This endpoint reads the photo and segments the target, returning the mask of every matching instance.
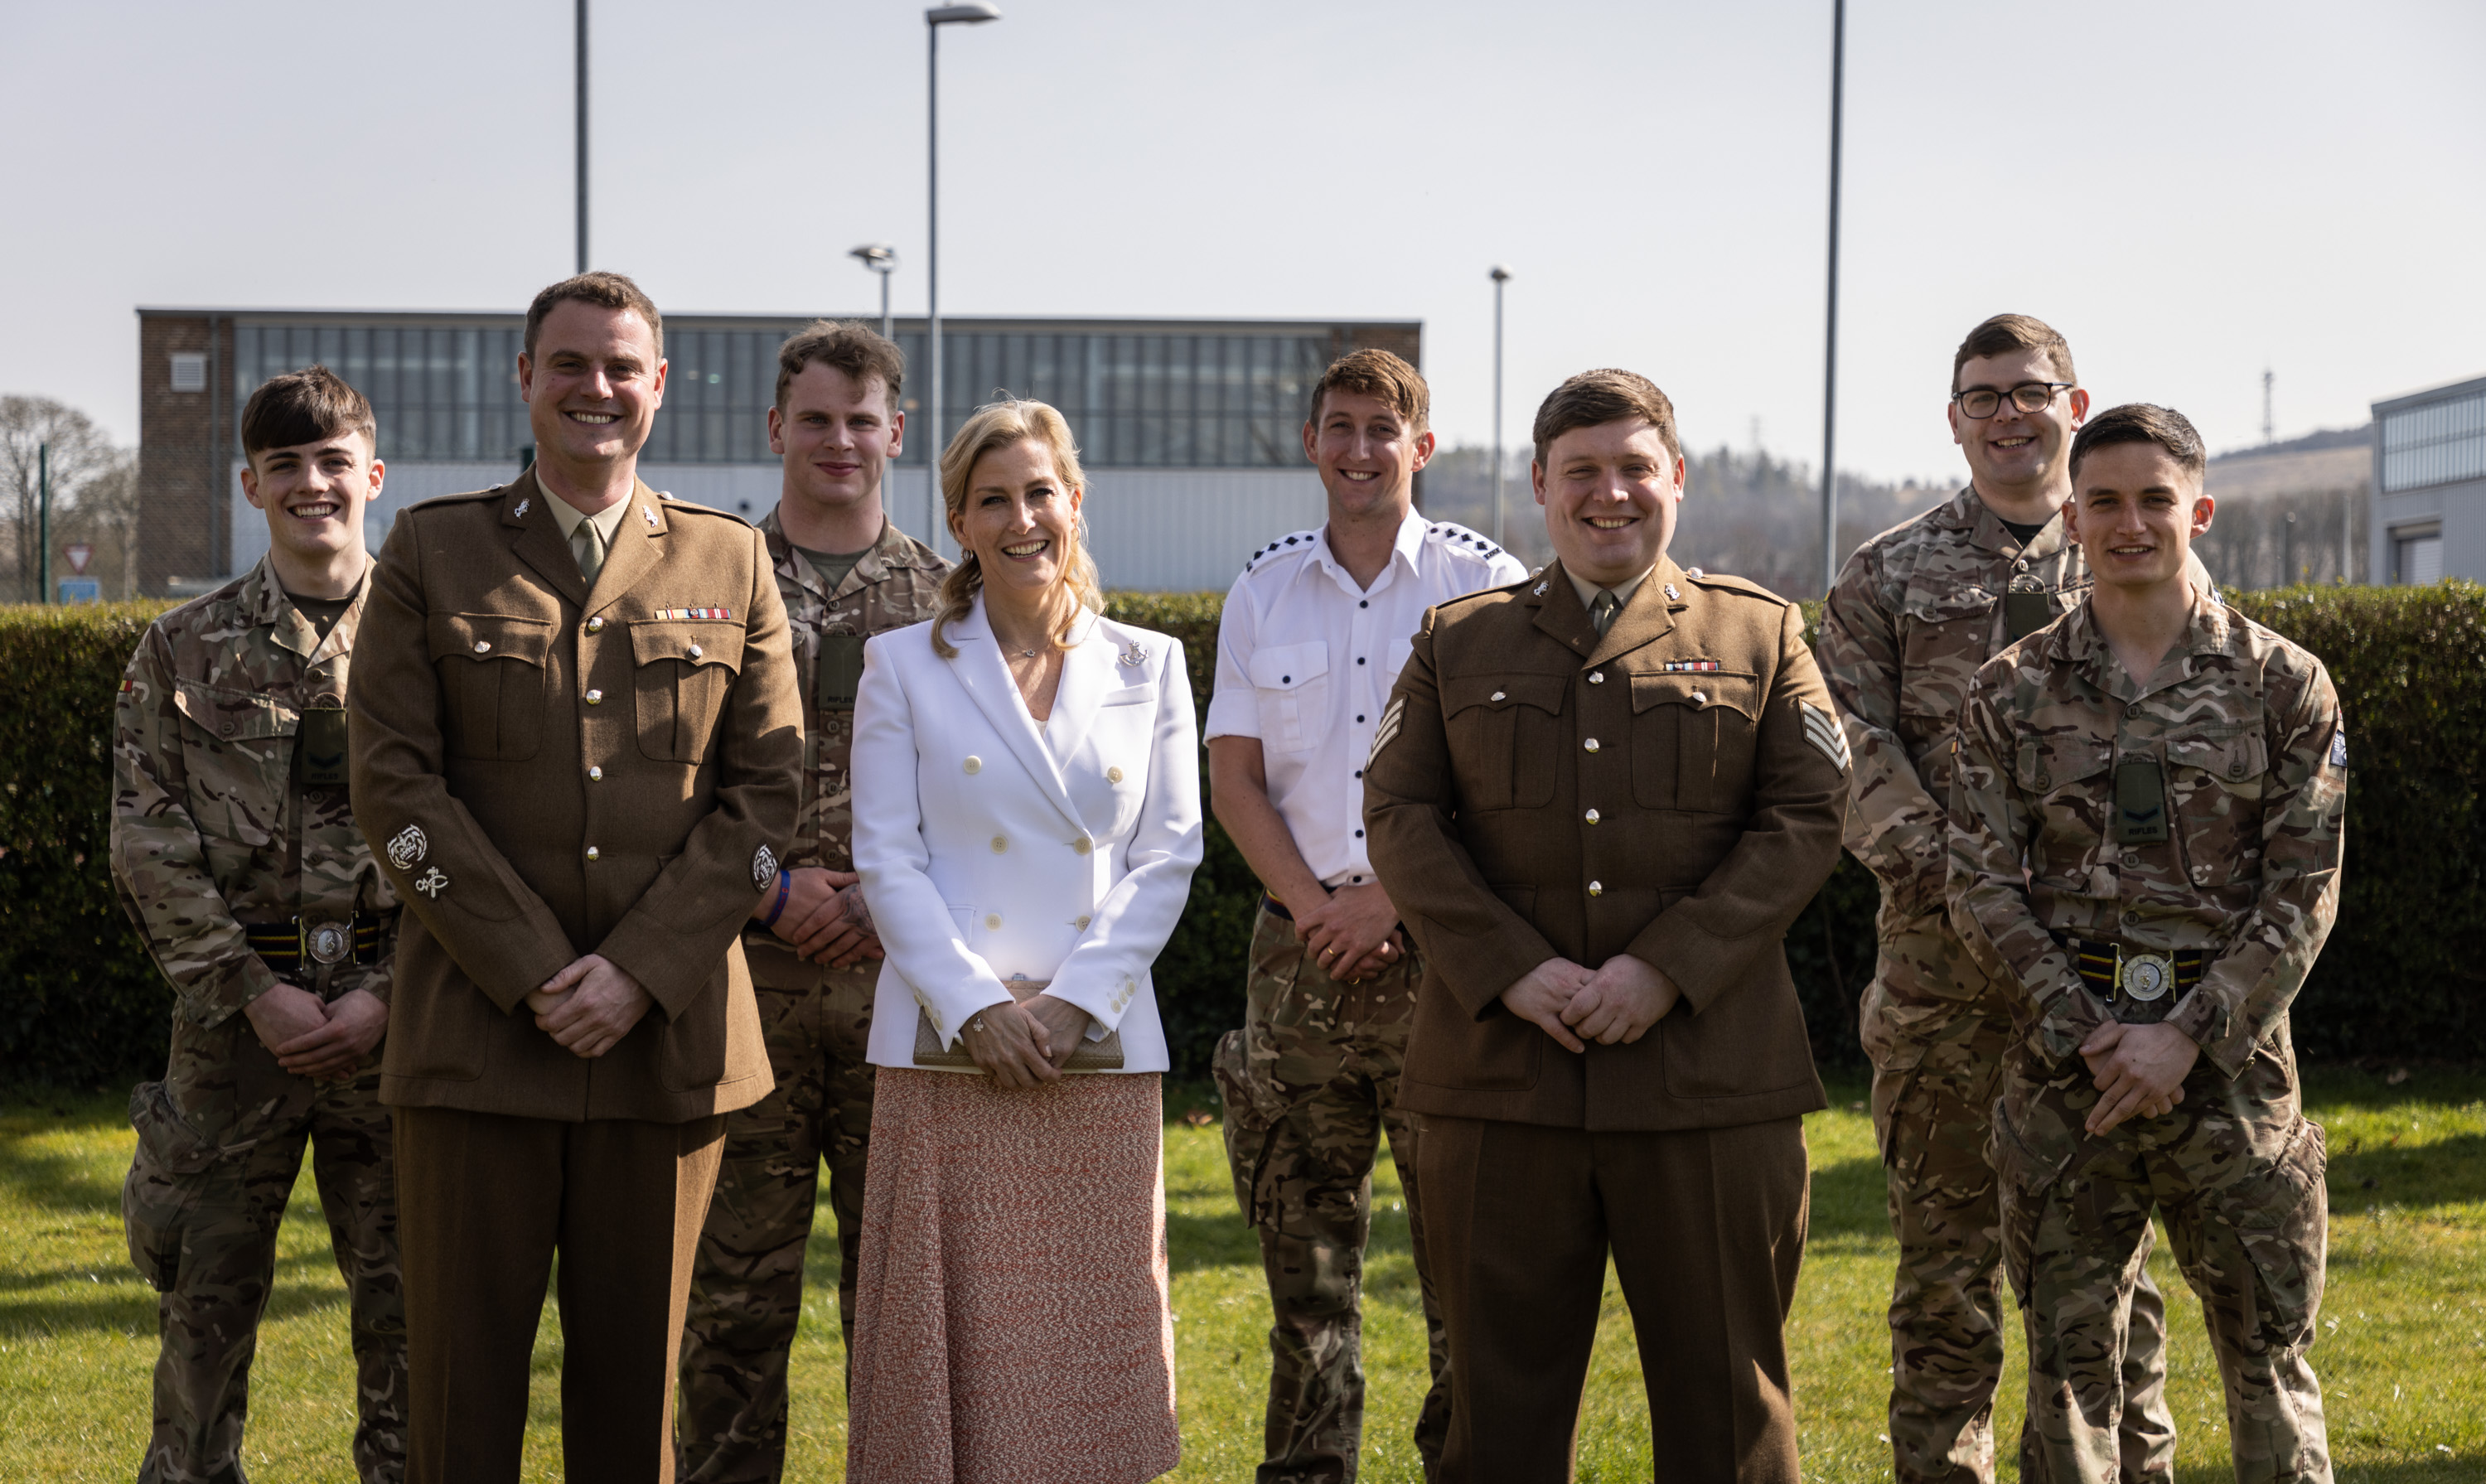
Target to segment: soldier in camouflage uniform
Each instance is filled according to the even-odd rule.
[[[245,490],[271,524],[271,553],[244,576],[156,619],[142,639],[118,695],[112,862],[117,890],[176,997],[168,1072],[131,1095],[138,1145],[123,1195],[132,1262],[160,1295],[152,1431],[138,1479],[186,1484],[242,1480],[240,1451],[257,1326],[272,1290],[278,1227],[309,1142],[317,1186],[347,1293],[359,1406],[352,1459],[366,1484],[403,1478],[406,1362],[390,1115],[378,1100],[378,1047],[387,1018],[397,903],[352,816],[346,789],[345,705],[351,653],[370,581],[362,515],[382,479],[368,402],[321,368],[263,385],[244,410]]]
[[[1335,362],[1313,390],[1304,444],[1329,494],[1327,526],[1281,537],[1253,555],[1222,611],[1216,686],[1206,728],[1215,813],[1267,889],[1255,926],[1244,1026],[1222,1038],[1213,1065],[1227,1110],[1223,1128],[1239,1205],[1258,1233],[1275,1314],[1261,1484],[1353,1480],[1357,1472],[1364,1395],[1360,1301],[1373,1159],[1385,1129],[1406,1198],[1433,1378],[1413,1439],[1429,1476],[1438,1463],[1450,1409],[1447,1336],[1428,1272],[1416,1163],[1420,1120],[1397,1108],[1399,1077],[1423,969],[1368,860],[1363,824],[1363,770],[1395,681],[1430,606],[1526,575],[1518,563],[1478,534],[1414,513],[1411,479],[1431,454],[1427,389],[1416,370],[1390,353],[1367,349]]]
[[[2346,793],[2346,741],[2333,685],[2318,659],[2183,581],[2181,556],[2210,520],[2199,437],[2178,413],[2140,404],[2102,413],[2074,443],[2074,527],[2099,580],[2083,607],[1978,670],[1962,716],[1950,835],[1952,914],[2000,968],[2015,1029],[1992,1133],[2007,1270],[2022,1305],[2030,1361],[2020,1476],[2033,1484],[2114,1479],[2125,1310],[2155,1210],[2202,1305],[2223,1378],[2239,1484],[2330,1480],[2320,1388],[2306,1359],[2322,1289],[2327,1214],[2322,1130],[2302,1115],[2287,1012],[2334,920]]]
[[[766,1099],[729,1115],[722,1168],[700,1245],[685,1332],[677,1468],[684,1481],[775,1481],[782,1475],[788,1408],[787,1362],[801,1309],[804,1260],[824,1160],[840,1243],[839,1320],[849,1353],[874,1073],[866,1057],[880,949],[869,927],[850,857],[852,709],[866,638],[930,618],[951,564],[885,520],[881,485],[886,463],[901,452],[901,359],[896,346],[862,325],[815,324],[783,345],[770,438],[787,470],[780,504],[760,523],[785,604],[805,707],[805,772],[796,843],[743,938],[777,1086]]]
[[[1991,656],[2078,604],[2091,582],[2085,563],[2056,513],[2069,494],[2069,439],[2088,406],[2059,335],[2029,316],[1999,316],[1973,329],[1955,355],[1952,427],[1972,469],[1972,483],[1947,503],[1868,540],[1849,561],[1825,605],[1816,654],[1848,733],[1856,766],[1845,845],[1882,883],[1876,972],[1860,1007],[1862,1038],[1874,1069],[1871,1110],[1886,1167],[1889,1213],[1901,1249],[1890,1310],[1893,1365],[1889,1417],[1895,1476],[1903,1484],[1986,1484],[1995,1476],[1991,1408],[2003,1364],[1998,1199],[1984,1140],[2012,1027],[2005,994],[1954,933],[1944,910],[1952,737],[1971,675]],[[2164,1400],[2163,1300],[2144,1273],[2134,1295],[2121,1455],[2127,1478],[2164,1477],[2171,1468],[2172,1423]]]

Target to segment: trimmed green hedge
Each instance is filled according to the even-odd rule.
[[[2294,1015],[2297,1046],[2310,1058],[2486,1058],[2486,588],[2454,581],[2426,589],[2305,589],[2229,595],[2238,609],[2306,645],[2329,664],[2348,717],[2353,773],[2345,894],[2339,922]],[[13,1079],[90,1086],[161,1067],[171,1001],[113,897],[107,859],[112,700],[128,654],[159,604],[0,610],[0,1069]],[[1241,1019],[1246,957],[1258,883],[1213,819],[1186,919],[1155,970],[1177,1076],[1202,1076],[1218,1035]],[[1847,858],[1790,931],[1786,948],[1823,1065],[1859,1066],[1856,1003],[1873,970],[1874,881]],[[1115,594],[1110,615],[1181,639],[1202,714],[1212,686],[1219,594]]]

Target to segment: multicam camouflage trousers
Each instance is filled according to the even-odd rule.
[[[728,1115],[722,1167],[698,1250],[684,1333],[677,1450],[678,1477],[686,1481],[776,1481],[782,1476],[787,1426],[789,1355],[801,1311],[805,1255],[816,1203],[820,1165],[825,1161],[840,1250],[838,1318],[849,1358],[874,1070],[866,1058],[878,964],[830,974],[761,947],[751,951],[756,995],[777,1086],[764,1100]]]
[[[2116,1415],[2127,1404],[2123,1318],[2139,1273],[2153,1210],[2165,1223],[2179,1266],[2200,1300],[2224,1383],[2238,1484],[2331,1480],[2320,1387],[2306,1359],[2323,1289],[2327,1222],[2324,1134],[2300,1112],[2292,1053],[2282,1029],[2233,1081],[2203,1060],[2184,1082],[2185,1100],[2164,1117],[2132,1119],[2101,1136],[2085,1136],[2082,1123],[2099,1096],[2081,1058],[2053,1068],[2027,1064],[2027,1049],[2014,1050],[1991,1140],[2003,1195],[2004,1260],[2022,1306],[2030,1352],[2028,1417],[2021,1441],[2021,1478],[2029,1484],[2100,1484],[2117,1477]]]
[[[1438,1463],[1450,1417],[1448,1349],[1440,1306],[1424,1262],[1425,1241],[1417,1176],[1418,1118],[1396,1109],[1396,1090],[1423,966],[1414,959],[1362,984],[1340,983],[1318,968],[1289,922],[1263,904],[1256,921],[1245,1025],[1220,1040],[1214,1069],[1226,1108],[1224,1132],[1239,1205],[1258,1233],[1276,1318],[1270,1333],[1273,1363],[1259,1484],[1352,1480],[1356,1477],[1366,1386],[1360,1349],[1363,1255],[1370,1222],[1370,1169],[1384,1130],[1405,1193],[1433,1380],[1413,1437],[1429,1478]]]
[[[177,1012],[167,1078],[134,1089],[130,1113],[140,1138],[124,1192],[124,1224],[133,1263],[159,1294],[160,1353],[154,1373],[152,1432],[137,1476],[145,1484],[241,1484],[240,1453],[258,1326],[272,1291],[279,1226],[309,1143],[317,1188],[348,1298],[350,1342],[356,1364],[358,1422],[350,1449],[364,1484],[397,1484],[404,1474],[406,1381],[405,1321],[398,1239],[391,1117],[379,1101],[376,1056],[353,1079],[316,1083],[283,1071],[239,1012],[207,1029]]]
[[[1986,1143],[2006,1053],[2014,1040],[2007,1013],[1977,998],[1947,1000],[1950,992],[1975,996],[1985,980],[1940,918],[1895,921],[1885,908],[1880,975],[1865,1006],[1865,1039],[1876,1062],[1870,1108],[1885,1165],[1889,1215],[1900,1250],[1889,1315],[1892,1344],[1890,1436],[1898,1484],[1989,1484],[1996,1475],[1992,1412],[2004,1362],[2000,1202]],[[2116,1426],[2121,1476],[2129,1484],[2170,1476],[2174,1429],[2165,1397],[2164,1300],[2144,1270],[2134,1286],[2124,1353],[2122,1414]],[[2141,1257],[2155,1241],[2144,1228]]]

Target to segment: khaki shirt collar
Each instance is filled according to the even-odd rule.
[[[1602,591],[1612,591],[1624,607],[1628,607],[1633,595],[1657,568],[1653,563],[1648,569],[1608,590],[1592,584],[1564,568],[1564,575],[1571,585],[1584,609],[1591,609],[1595,596]]]
[[[622,520],[635,498],[637,487],[634,483],[634,492],[593,515],[581,511],[549,489],[543,489],[545,501],[555,516],[565,544],[571,539],[582,523],[592,522],[605,541],[608,553],[619,533]],[[539,478],[536,482],[541,488]]]

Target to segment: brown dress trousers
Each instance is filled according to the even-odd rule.
[[[1458,1388],[1441,1476],[1445,1484],[1526,1484],[1570,1477],[1573,1430],[1610,1252],[1636,1316],[1657,1451],[1671,1479],[1794,1484],[1798,1462],[1782,1331],[1801,1257],[1809,1187],[1800,1115],[1824,1106],[1782,939],[1837,861],[1847,799],[1847,753],[1794,606],[1740,579],[1690,574],[1662,558],[1601,637],[1559,565],[1523,584],[1459,598],[1429,613],[1395,692],[1365,776],[1371,858],[1427,964],[1401,1084],[1400,1104],[1425,1115],[1419,1171]],[[1637,1042],[1569,1052],[1501,1003],[1506,988],[1558,956],[1592,970],[1624,953],[1657,967],[1678,986],[1682,999]]]
[[[723,1113],[763,1098],[772,1081],[738,932],[792,840],[803,733],[784,610],[760,534],[738,520],[636,487],[592,591],[531,471],[506,487],[419,504],[399,516],[380,555],[359,644],[349,724],[356,815],[406,907],[380,1095],[395,1110],[410,1368],[408,1478],[414,1484],[497,1484],[517,1479],[532,1341],[557,1253],[566,1348],[562,1416],[568,1477],[610,1484],[671,1479],[670,1399],[692,1258],[718,1166]],[[578,1058],[539,1028],[524,997],[583,954],[598,953],[634,977],[655,1003],[600,1058]]]

